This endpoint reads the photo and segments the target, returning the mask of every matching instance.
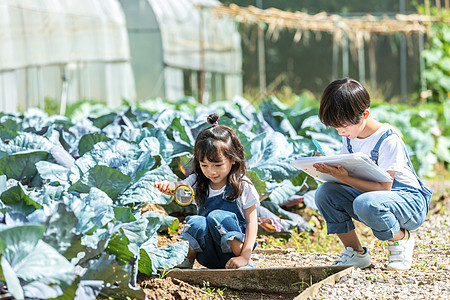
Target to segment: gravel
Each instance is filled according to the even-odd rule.
[[[422,226],[413,233],[416,239],[412,269],[403,272],[386,270],[387,258],[387,244],[376,239],[372,239],[370,249],[372,265],[364,270],[356,269],[350,274],[341,278],[335,285],[323,284],[313,299],[450,299],[450,214],[445,209],[436,214],[430,214]],[[251,255],[258,268],[278,266],[292,267],[330,265],[340,254],[330,253],[301,253],[292,248],[284,250],[260,250]]]
[[[416,239],[412,269],[403,272],[387,270],[387,244],[374,238],[369,229],[361,224],[355,224],[362,240],[369,249],[373,265],[363,270],[357,268],[334,284],[323,284],[312,299],[446,299],[450,299],[450,196],[448,192],[450,185],[450,181],[446,180],[434,184],[433,188],[438,191],[439,198],[432,203],[429,214],[424,224],[412,233]],[[263,249],[262,244],[256,248],[251,257],[258,268],[325,266],[331,265],[343,249],[335,234],[327,237],[331,243],[326,248],[329,253],[320,253],[320,248],[311,249],[307,252],[300,252],[295,248],[287,248],[297,244],[288,244],[282,243],[277,246],[271,245],[271,249]],[[252,299],[290,299],[285,295],[277,295],[281,298],[270,295],[257,295],[253,298],[243,294],[229,298],[242,300]],[[194,290],[184,298],[177,295],[165,299],[196,299],[198,291]],[[177,241],[177,235],[174,235],[161,242],[165,244]],[[300,244],[299,249],[308,249],[311,245]],[[157,289],[146,289],[148,293]],[[201,267],[196,261],[195,268]]]

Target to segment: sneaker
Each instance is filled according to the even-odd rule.
[[[192,269],[194,263],[190,261],[187,257],[185,257],[184,261],[181,263],[175,266],[174,268],[185,269]]]
[[[410,232],[408,240],[388,241],[389,258],[389,262],[387,268],[391,270],[397,270],[404,271],[410,269],[412,262],[412,258],[414,246],[415,241],[413,236]]]
[[[353,265],[358,267],[361,269],[365,268],[371,265],[371,261],[367,247],[363,247],[364,251],[365,251],[364,254],[359,254],[358,252],[354,251],[352,247],[347,247],[342,253],[340,257],[336,260],[334,261],[333,266],[351,266]]]
[[[252,259],[249,259],[248,264],[242,267],[238,268],[239,269],[255,269],[256,267],[256,266]]]

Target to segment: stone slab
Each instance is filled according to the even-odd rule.
[[[238,270],[218,269],[175,269],[170,271],[166,276],[181,280],[190,284],[201,285],[205,282],[209,282],[210,286],[221,287],[226,287],[238,290],[255,291],[267,293],[290,293],[301,292],[314,284],[323,280],[334,274],[349,268],[348,266],[317,266],[315,267],[300,267],[278,268],[262,268]]]

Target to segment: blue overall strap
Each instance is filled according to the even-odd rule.
[[[371,152],[371,159],[373,160],[376,165],[378,165],[379,151],[381,144],[385,139],[394,133],[392,130],[393,129],[389,129],[381,136]]]
[[[347,148],[349,153],[353,153],[352,148],[350,141],[350,140],[347,136],[346,140],[347,138]]]
[[[429,203],[432,194],[431,190],[426,187],[417,175],[413,166],[406,147],[405,143],[402,142],[404,152],[405,152],[407,160],[407,163],[409,167],[417,179],[421,188],[422,193],[425,197]],[[389,136],[393,134],[398,134],[391,129],[388,129],[379,139],[377,143],[371,152],[371,158],[378,166],[379,149],[381,145],[382,142]],[[352,153],[351,150],[350,139],[347,138],[347,145],[350,153]]]
[[[408,164],[410,168],[414,174],[418,181],[420,186],[421,186],[421,190],[423,194],[429,203],[430,200],[432,195],[432,191],[426,187],[418,176],[413,166],[409,155],[405,144],[403,142],[403,148],[407,158]]]

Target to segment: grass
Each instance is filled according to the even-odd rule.
[[[203,281],[203,286],[201,289],[207,293],[209,294],[204,296],[204,297],[210,299],[216,298],[216,296],[219,296],[220,298],[224,298],[223,297],[224,290],[223,290],[219,288],[212,288],[210,287],[210,283],[206,281]]]
[[[291,236],[291,239],[294,241],[296,250],[298,252],[308,252],[321,253],[334,252],[339,251],[338,248],[340,248],[339,242],[335,235],[327,235],[326,226],[325,228],[320,229],[314,234],[310,234],[306,232],[298,232],[298,230],[294,230],[294,232]]]
[[[170,269],[166,267],[168,266],[165,266],[164,271],[163,269],[160,273],[159,271],[158,274],[159,279],[163,279],[173,270],[175,269]]]
[[[261,244],[263,249],[274,248],[282,249],[295,248],[297,252],[308,253],[342,253],[343,247],[336,235],[327,235],[326,225],[322,217],[315,211],[305,208],[303,208],[297,211],[293,210],[316,227],[317,232],[313,233],[295,230],[289,235],[273,235],[259,236],[263,240]],[[450,194],[450,186],[448,178],[450,178],[450,171],[446,165],[436,163],[435,168],[438,176],[431,180],[427,180],[425,184],[433,188],[433,195],[431,201],[430,210],[435,206],[440,213],[447,209],[443,199],[448,198]],[[358,236],[362,245],[370,245],[371,251],[378,251],[387,253],[387,243],[376,239],[369,228],[358,221],[354,221]],[[422,246],[418,245],[419,249]]]
[[[306,253],[331,253],[338,254],[342,252],[343,246],[336,234],[328,235],[326,225],[322,217],[316,213],[314,217],[316,221],[315,227],[317,231],[313,233],[312,232],[298,231],[296,228],[292,230],[292,233],[287,235],[266,235],[260,236],[262,249],[276,248],[274,249],[283,249],[294,248],[297,252]],[[368,227],[358,221],[354,221],[357,233],[360,240],[363,245],[371,245],[376,240]],[[309,212],[305,215],[304,211],[299,212],[306,220],[308,217]]]

